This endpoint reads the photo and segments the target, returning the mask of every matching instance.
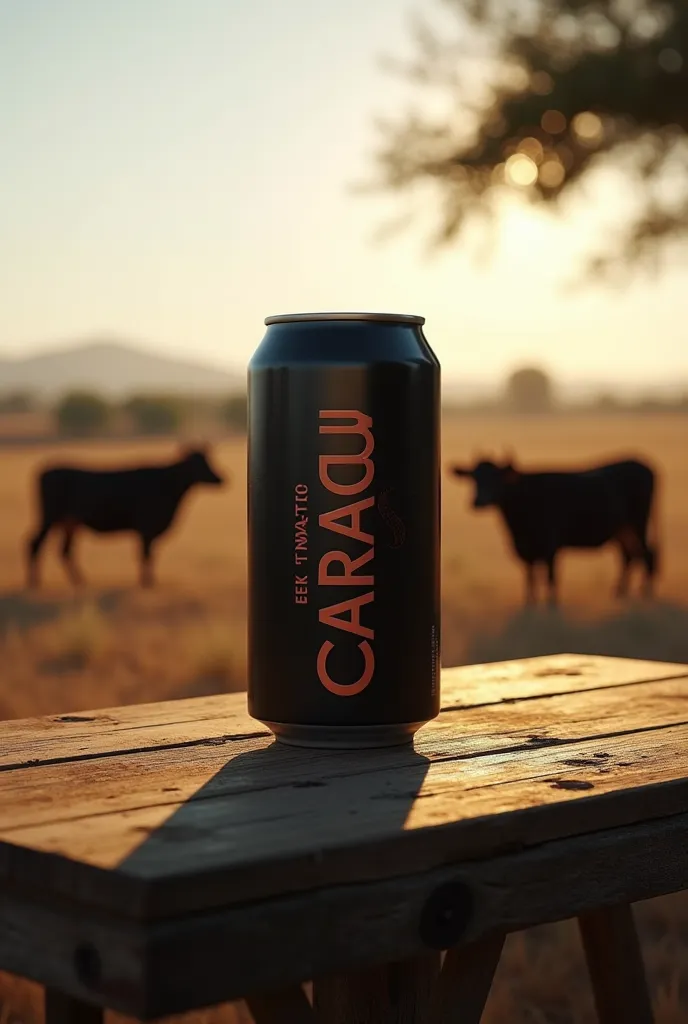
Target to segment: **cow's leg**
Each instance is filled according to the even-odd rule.
[[[646,598],[653,596],[654,584],[654,579],[657,569],[657,550],[645,541],[642,559],[645,567],[645,576],[643,586],[643,593]]]
[[[75,563],[73,557],[73,542],[76,529],[76,524],[71,522],[64,525],[63,540],[61,550],[61,556],[68,575],[71,581],[76,587],[83,583],[83,577]]]
[[[556,555],[551,555],[547,560],[546,564],[547,568],[548,596],[548,602],[551,607],[556,607],[558,603],[556,569]]]
[[[622,561],[621,570],[616,589],[616,598],[623,598],[627,596],[628,592],[630,571],[633,561],[633,555],[621,544],[621,555]]]
[[[525,601],[526,605],[533,605],[536,601],[536,567],[534,562],[527,562],[525,565]]]
[[[154,578],[152,564],[152,546],[154,538],[142,536],[140,540],[140,583],[142,587],[152,587],[154,584]]]
[[[52,523],[44,521],[37,533],[30,538],[27,545],[28,566],[27,579],[27,584],[29,588],[34,588],[39,585],[38,560],[41,549],[53,525]]]

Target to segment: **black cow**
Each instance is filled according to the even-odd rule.
[[[472,478],[476,486],[473,508],[497,507],[504,518],[515,552],[526,568],[526,602],[535,600],[536,567],[541,563],[547,570],[550,603],[556,603],[557,592],[555,563],[558,552],[566,548],[598,548],[609,542],[617,542],[622,558],[622,566],[616,592],[619,597],[627,594],[629,571],[634,562],[642,563],[645,571],[645,593],[650,595],[657,566],[657,548],[648,535],[652,519],[655,475],[649,466],[637,460],[620,461],[577,472],[521,472],[510,459],[503,464],[482,460],[471,469],[454,466],[449,469],[455,476]]]
[[[140,541],[141,585],[148,586],[153,584],[151,557],[153,544],[172,524],[184,495],[196,484],[222,485],[224,480],[210,465],[206,451],[202,449],[192,449],[181,453],[179,460],[168,464],[111,470],[90,470],[68,466],[57,466],[43,470],[39,477],[40,527],[28,542],[28,586],[38,586],[38,558],[42,545],[52,529],[62,530],[62,558],[73,584],[81,584],[82,578],[72,558],[72,546],[76,531],[83,526],[99,533],[130,532],[138,534]]]

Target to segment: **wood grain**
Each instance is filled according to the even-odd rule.
[[[304,979],[356,972],[377,964],[408,959],[427,951],[418,927],[425,905],[439,887],[459,880],[473,892],[474,906],[456,950],[498,930],[508,932],[535,924],[578,915],[601,906],[642,899],[685,887],[688,876],[688,813],[675,818],[543,844],[532,850],[515,851],[490,861],[461,861],[427,872],[372,883],[328,886],[315,892],[277,897],[168,921],[141,924],[73,907],[36,903],[36,894],[6,894],[0,902],[0,960],[9,970],[36,978],[77,996],[101,1003],[134,1017],[149,1019],[238,998],[252,992],[289,987]],[[86,944],[97,949],[102,964],[99,980],[86,989],[74,970],[74,946]]]
[[[578,918],[600,1024],[650,1024],[654,1021],[637,932],[631,907],[625,904],[587,912]]]
[[[277,745],[268,737],[208,742],[187,748],[174,747],[97,759],[85,766],[81,759],[0,772],[0,835],[18,827],[129,810],[149,805],[174,805],[193,798],[209,799],[229,794],[379,771],[394,771],[409,765],[409,752],[403,748],[351,752],[306,751]],[[535,747],[616,736],[688,721],[688,679],[634,685],[631,700],[627,690],[613,689],[552,697],[510,705],[487,705],[445,712],[440,720],[420,733],[414,752],[430,761],[463,761],[511,750],[515,753]],[[271,751],[252,766],[251,751]]]
[[[470,908],[451,941],[465,947],[491,935],[672,891],[688,884],[688,668],[569,655],[520,662],[452,670],[443,674],[445,709],[419,734],[415,748],[357,752],[304,751],[280,746],[246,714],[243,695],[206,698],[0,725],[0,966],[35,978],[74,998],[147,1019],[264,991],[289,989],[307,978],[319,979],[322,1007],[342,976],[352,1007],[359,1004],[353,977],[380,964],[409,960],[427,953],[426,921],[441,886],[464,887]],[[397,1003],[419,1021],[428,1009],[407,996]],[[394,992],[403,975],[386,972],[376,991]],[[457,953],[450,956],[457,992],[467,976]],[[485,994],[487,982],[475,987],[474,1008]]]
[[[609,657],[561,654],[482,665],[446,668],[441,672],[442,702],[444,710],[453,706],[474,706],[481,703],[496,703],[531,699],[547,695],[563,694],[671,678],[686,677],[688,670],[686,665]]]
[[[457,760],[447,757],[434,762],[409,750],[389,768],[358,774],[285,776],[279,785],[272,776],[284,762],[280,746],[246,753],[243,763],[211,764],[206,773],[219,795],[206,797],[202,789],[185,801],[131,807],[127,811],[89,813],[0,831],[0,878],[13,885],[30,885],[137,916],[171,915],[275,893],[426,869],[451,860],[458,852],[484,858],[513,847],[678,812],[688,805],[688,746],[685,726],[673,726],[611,737],[552,745],[528,742],[520,749]],[[253,773],[252,788],[233,792],[228,781],[238,772]],[[171,787],[191,769],[179,763],[165,776]],[[89,780],[72,786],[73,799],[88,801]],[[124,775],[114,789],[121,794],[137,786]],[[606,728],[609,720],[600,713],[599,722]],[[271,779],[257,784],[264,770]]]
[[[268,735],[268,731],[247,714],[245,693],[236,693],[137,705],[0,723],[0,769],[63,761],[78,758],[90,759],[136,751],[151,751],[172,746],[190,746],[216,741]],[[444,669],[441,681],[443,709],[526,700],[544,696],[632,685],[637,682],[688,677],[688,668],[682,665],[574,655],[556,655],[510,662]]]
[[[517,759],[511,752],[455,764],[452,760],[431,763],[410,753],[406,768],[329,779],[313,786],[298,783],[177,804],[146,807],[14,829],[0,845],[0,876],[6,884],[31,886],[136,916],[169,916],[276,893],[423,870],[462,856],[488,857],[510,848],[676,813],[688,806],[688,746],[685,727],[672,727],[601,741],[524,749]]]

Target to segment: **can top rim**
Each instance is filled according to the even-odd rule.
[[[365,321],[388,322],[404,324],[424,325],[425,317],[409,314],[382,313],[376,312],[344,312],[319,312],[284,314],[269,316],[264,321],[266,326],[281,323],[324,321]]]

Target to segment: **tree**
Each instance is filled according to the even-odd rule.
[[[142,434],[155,435],[172,434],[178,432],[184,420],[184,411],[180,399],[167,396],[139,395],[131,398],[124,404],[124,410],[130,417],[137,432]]]
[[[610,392],[602,392],[594,398],[589,407],[594,411],[602,413],[616,413],[622,410],[623,406],[618,397]]]
[[[33,394],[28,391],[22,390],[4,393],[0,397],[0,413],[13,414],[28,413],[33,411],[37,408],[37,403]]]
[[[553,403],[553,391],[552,382],[548,374],[539,368],[531,367],[525,367],[512,372],[507,380],[505,388],[505,404],[513,411],[520,413],[541,413],[551,410]]]
[[[74,391],[64,396],[57,406],[55,412],[59,431],[63,434],[77,436],[96,436],[105,432],[109,426],[110,416],[110,408],[107,402],[100,396],[94,393],[83,391]]]
[[[224,402],[221,408],[221,417],[225,425],[235,432],[245,433],[247,428],[247,398],[246,394],[240,393],[231,396]]]
[[[588,262],[588,271],[598,274],[653,258],[658,243],[688,235],[688,4],[683,0],[473,0],[445,0],[457,18],[456,40],[423,25],[417,30],[417,57],[401,69],[421,86],[434,89],[448,112],[441,116],[418,113],[382,125],[383,143],[377,159],[382,187],[404,192],[423,182],[434,187],[441,211],[436,241],[447,242],[460,235],[471,221],[498,214],[505,191],[554,208],[600,165],[615,166],[635,187],[636,209]],[[464,46],[468,32],[471,40],[469,53]]]

